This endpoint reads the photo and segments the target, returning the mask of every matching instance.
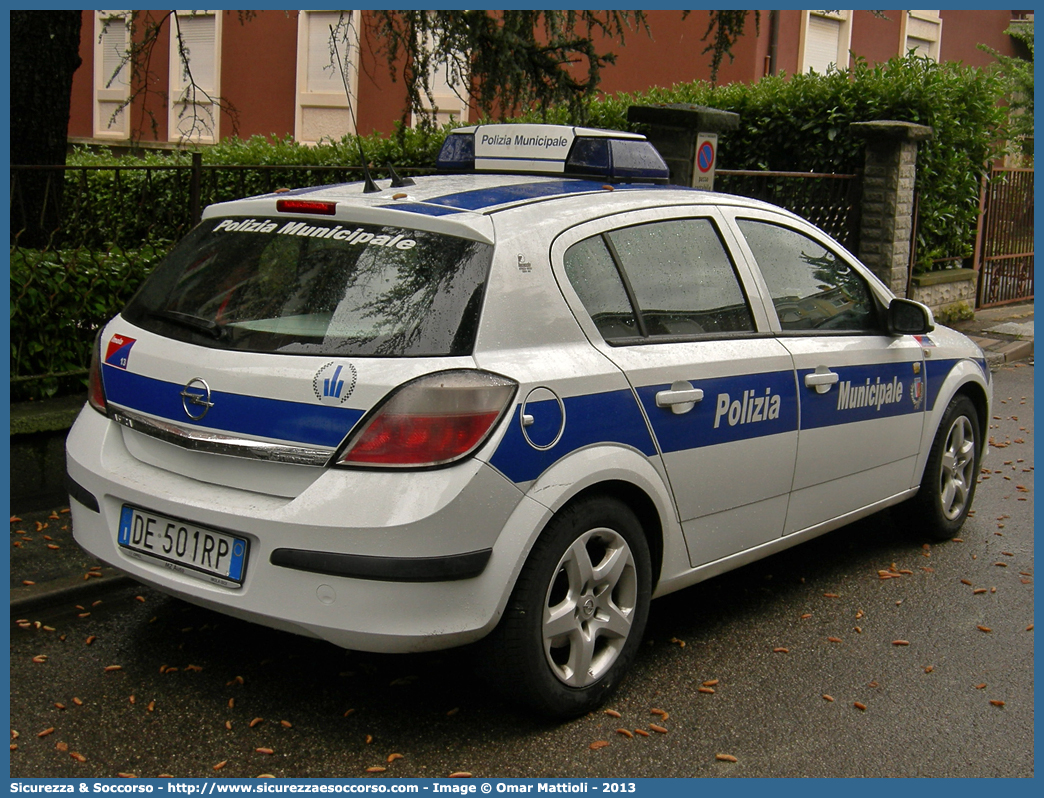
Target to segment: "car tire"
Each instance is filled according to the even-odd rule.
[[[651,563],[648,545],[636,515],[624,502],[608,496],[589,496],[563,508],[550,521],[526,561],[492,640],[493,674],[504,695],[527,710],[555,719],[575,718],[596,708],[611,694],[633,662],[645,628],[651,592]]]
[[[960,394],[951,401],[944,414],[930,451],[918,493],[909,503],[909,517],[905,519],[913,531],[927,535],[936,540],[946,540],[956,535],[966,520],[974,498],[982,452],[979,418],[974,405],[968,397]]]

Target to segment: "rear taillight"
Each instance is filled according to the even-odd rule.
[[[385,400],[362,424],[359,430],[353,434],[336,460],[337,464],[388,467],[420,467],[442,465],[464,458],[479,448],[508,409],[517,389],[515,381],[486,372],[470,370],[458,370],[431,374],[403,385]]]
[[[95,340],[93,345],[89,369],[88,394],[88,402],[95,409],[101,413],[107,415],[107,405],[101,373],[100,346],[100,337]]]

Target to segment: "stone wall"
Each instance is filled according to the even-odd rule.
[[[972,310],[975,306],[978,272],[971,269],[955,269],[914,276],[911,281],[911,293],[910,298],[929,306],[935,313],[963,301]]]

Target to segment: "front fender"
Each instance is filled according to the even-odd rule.
[[[949,359],[926,359],[925,363],[928,380],[928,389],[926,415],[919,455],[914,473],[914,486],[920,484],[931,447],[949,403],[960,392],[968,393],[978,411],[982,444],[981,459],[988,453],[988,424],[992,402],[992,383],[988,366],[984,359],[964,357]]]

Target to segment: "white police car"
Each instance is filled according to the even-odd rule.
[[[989,371],[977,346],[934,322],[926,307],[897,298],[835,241],[788,211],[747,199],[668,186],[664,162],[642,136],[577,128],[484,126],[450,134],[439,160],[445,174],[368,190],[360,183],[279,193],[216,205],[163,262],[122,313],[103,328],[92,368],[90,399],[68,438],[68,472],[76,538],[85,549],[150,586],[224,613],[365,651],[406,652],[457,646],[494,633],[490,656],[515,695],[543,713],[568,717],[592,709],[614,687],[635,656],[652,598],[695,583],[901,502],[927,535],[948,538],[963,525],[973,498],[992,394]]]

